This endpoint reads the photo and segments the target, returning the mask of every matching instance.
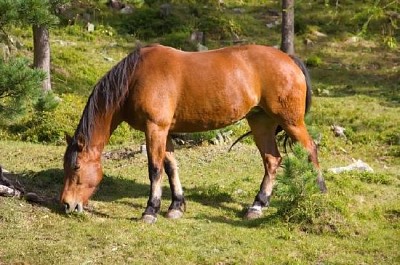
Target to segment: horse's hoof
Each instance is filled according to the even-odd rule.
[[[327,188],[324,180],[318,183],[319,185],[319,186],[321,193],[327,193]]]
[[[166,215],[166,218],[173,219],[178,219],[182,217],[183,216],[183,212],[180,210],[176,209],[172,209],[168,211]]]
[[[250,208],[249,208],[245,216],[245,219],[250,220],[252,220],[260,218],[262,215],[262,211],[260,209]]]
[[[157,221],[157,217],[152,215],[144,214],[140,220],[145,223],[149,224],[153,224]]]

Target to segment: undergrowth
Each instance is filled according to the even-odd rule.
[[[340,235],[349,233],[349,225],[348,214],[346,210],[346,204],[347,200],[328,191],[328,194],[321,193],[316,181],[318,175],[312,163],[308,162],[308,152],[299,144],[295,144],[292,149],[293,153],[284,159],[283,164],[284,171],[277,181],[275,196],[281,201],[277,213],[288,224],[299,225],[301,230],[318,234],[329,232]]]

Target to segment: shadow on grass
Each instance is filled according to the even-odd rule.
[[[240,227],[255,228],[263,226],[272,226],[282,222],[278,214],[276,213],[269,214],[268,209],[264,209],[264,216],[261,217],[257,219],[251,220],[247,220],[243,218],[238,220],[239,219],[233,219],[227,218],[223,216],[215,216],[209,217],[211,216],[205,216],[200,219],[205,219],[213,223],[221,223],[226,224],[237,227]],[[244,211],[243,213],[240,217],[244,216]]]
[[[400,61],[393,55],[384,62],[376,62],[372,61],[351,65],[343,64],[341,56],[330,56],[325,55],[324,60],[326,64],[319,67],[313,67],[309,68],[314,86],[314,91],[323,90],[329,90],[329,97],[344,97],[356,95],[367,95],[365,96],[380,98],[384,100],[383,104],[389,107],[398,107],[400,104],[400,97],[398,91],[398,85],[400,78],[398,74],[394,72],[388,72],[391,65],[398,65]],[[374,48],[370,48],[370,53],[377,54],[382,53],[382,49],[378,47]]]
[[[60,192],[63,184],[63,170],[58,168],[54,168],[36,172],[26,172],[22,174],[10,174],[6,176],[14,183],[19,182],[26,192],[32,192],[37,194],[41,200],[40,202],[34,202],[34,204],[50,209],[53,212],[63,215],[64,211],[59,201]],[[94,195],[93,200],[105,202],[109,202],[116,201],[129,207],[137,209],[144,209],[144,205],[127,201],[117,201],[123,198],[148,198],[151,185],[138,183],[136,181],[113,176],[105,175],[97,191]],[[234,216],[241,218],[244,216],[246,207],[252,202],[238,202],[232,195],[225,191],[218,188],[218,186],[204,186],[206,187],[184,188],[186,199],[190,208],[190,202],[196,202],[206,206],[221,209],[221,213],[225,211],[227,216]],[[249,227],[258,226],[266,222],[273,222],[274,217],[268,214],[264,217],[258,220],[250,221],[236,221],[223,216],[218,217],[211,217],[204,215],[198,218],[209,220],[213,222],[221,222],[233,225]],[[171,199],[171,192],[168,185],[163,186],[163,204],[169,204]],[[89,212],[98,216],[112,218],[112,217],[97,210],[89,207]],[[239,210],[235,207],[230,207],[225,203],[237,203],[241,204],[243,210]]]

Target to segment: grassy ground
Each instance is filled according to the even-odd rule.
[[[397,247],[400,242],[399,224],[399,182],[398,175],[386,173],[383,169],[376,168],[377,172],[371,175],[352,173],[337,175],[325,172],[330,193],[326,196],[331,200],[340,201],[347,213],[342,220],[332,220],[333,227],[320,231],[313,229],[305,231],[300,223],[287,223],[276,213],[282,202],[277,197],[272,201],[272,205],[260,220],[244,221],[242,217],[245,209],[251,202],[258,188],[262,173],[260,159],[255,147],[248,145],[239,145],[234,152],[226,153],[226,147],[198,147],[178,150],[182,180],[188,202],[188,209],[183,219],[174,221],[163,218],[169,203],[169,191],[165,184],[164,202],[158,222],[154,225],[147,225],[137,221],[145,207],[148,191],[146,156],[139,154],[133,154],[124,158],[104,160],[105,177],[99,190],[91,202],[92,211],[81,215],[66,216],[62,213],[56,200],[62,183],[61,158],[65,148],[13,142],[1,142],[0,156],[6,158],[3,165],[11,171],[22,173],[17,179],[29,190],[37,192],[45,201],[41,204],[30,204],[22,200],[0,197],[0,237],[3,243],[0,252],[0,261],[6,264],[20,261],[30,264],[108,264],[112,262],[119,264],[163,264],[167,263],[188,264],[394,264],[399,262]],[[323,167],[336,163],[337,155],[322,155]],[[390,165],[398,173],[400,168],[398,164]]]
[[[111,264],[301,264],[400,264],[398,249],[400,242],[400,125],[399,49],[390,49],[384,42],[386,36],[377,35],[373,28],[386,29],[375,19],[371,19],[370,34],[360,33],[361,27],[371,14],[365,4],[352,4],[339,1],[324,1],[325,5],[302,5],[297,12],[299,32],[296,45],[297,53],[304,59],[319,58],[317,65],[310,68],[314,89],[314,100],[308,120],[309,128],[319,143],[320,160],[330,192],[313,206],[320,210],[325,205],[332,206],[327,214],[312,224],[286,221],[279,212],[285,204],[285,198],[276,195],[263,218],[253,221],[242,220],[245,209],[252,202],[261,181],[262,165],[256,148],[252,145],[240,144],[230,153],[225,152],[229,146],[216,146],[185,148],[176,150],[188,207],[183,219],[172,221],[163,217],[169,204],[169,190],[166,180],[161,214],[156,225],[146,225],[137,221],[145,207],[149,188],[145,155],[129,152],[127,156],[115,155],[113,159],[104,159],[104,179],[98,191],[90,202],[91,210],[82,215],[65,216],[61,211],[58,200],[63,178],[62,158],[65,147],[52,144],[47,145],[5,140],[16,137],[0,130],[0,163],[13,174],[10,178],[19,180],[27,190],[38,193],[44,200],[41,204],[31,204],[21,199],[0,197],[0,264]],[[86,33],[76,26],[52,30],[52,66],[54,89],[63,100],[55,113],[49,113],[48,130],[59,129],[60,137],[53,143],[61,143],[63,131],[72,133],[90,90],[98,78],[135,46],[136,39],[129,35],[119,35],[111,28],[105,27],[94,34]],[[258,1],[251,1],[252,6],[238,5],[246,10],[245,16],[230,11],[232,16],[241,16],[242,34],[247,41],[275,45],[279,43],[279,30],[262,28],[270,22]],[[344,173],[336,175],[327,171],[330,167],[347,166],[353,159],[362,159],[374,169],[374,173]],[[112,143],[120,143],[120,138],[125,136],[125,144],[108,146],[106,151],[139,150],[141,135],[130,136],[130,131],[123,127],[120,137]],[[14,33],[22,38],[26,48],[23,52],[30,54],[30,36],[27,30],[14,29]],[[335,124],[345,127],[346,138],[333,137],[330,127]],[[276,8],[276,2],[268,1],[267,8]],[[316,36],[315,31],[327,33],[327,37]],[[223,44],[210,40],[211,47]],[[303,43],[307,38],[313,42],[309,46]],[[355,12],[359,15],[350,20]]]

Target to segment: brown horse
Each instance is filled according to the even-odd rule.
[[[252,205],[247,212],[246,217],[251,219],[261,216],[263,207],[268,206],[277,170],[281,162],[281,157],[276,144],[275,135],[277,130],[282,129],[295,141],[299,142],[308,150],[310,160],[319,171],[316,146],[307,131],[304,120],[304,116],[311,99],[311,91],[307,70],[301,61],[274,48],[255,45],[238,46],[203,52],[186,52],[159,45],[153,45],[144,47],[138,47],[109,71],[97,84],[88,100],[79,124],[73,137],[67,137],[68,144],[64,158],[64,185],[61,196],[61,201],[67,213],[74,211],[81,212],[98,185],[102,178],[101,155],[104,147],[115,128],[124,121],[134,128],[145,133],[148,159],[148,169],[151,186],[147,206],[142,216],[142,220],[151,223],[156,221],[156,216],[160,209],[162,173],[164,169],[168,177],[172,194],[172,201],[167,214],[167,218],[181,218],[185,209],[185,201],[179,177],[177,164],[173,154],[174,150],[170,134],[176,132],[198,132],[224,127],[244,118],[247,119],[264,164],[265,174],[258,193]],[[320,173],[317,180],[323,192],[326,188]]]

